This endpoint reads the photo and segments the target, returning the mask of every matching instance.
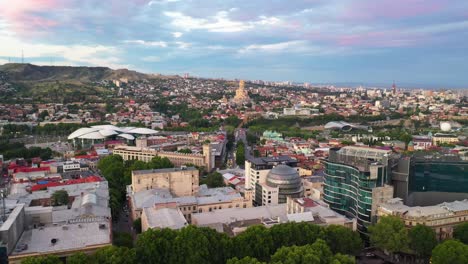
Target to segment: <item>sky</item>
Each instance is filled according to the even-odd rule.
[[[394,79],[398,85],[447,88],[451,87],[468,88],[468,1],[464,0],[218,0],[11,0],[0,0],[0,64],[10,62],[21,62],[21,54],[23,50],[25,62],[42,65],[103,66],[114,68],[127,68],[147,73],[180,74],[188,73],[193,76],[220,78],[240,78],[250,80],[292,81],[316,83],[354,83],[391,85]]]

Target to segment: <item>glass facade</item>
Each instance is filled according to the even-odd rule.
[[[357,219],[358,231],[364,234],[367,234],[367,226],[371,224],[372,196],[372,189],[376,187],[382,187],[387,180],[385,167],[378,168],[377,178],[371,179],[370,173],[361,171],[355,167],[343,164],[324,161],[325,165],[324,201],[330,205],[330,208],[340,213]]]
[[[468,162],[446,162],[434,160],[419,161],[415,160],[410,168],[409,187],[409,193],[416,192],[439,192],[460,193],[464,193],[468,192]]]

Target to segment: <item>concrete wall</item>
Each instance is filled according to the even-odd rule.
[[[169,189],[170,192],[177,196],[190,196],[195,195],[198,190],[199,182],[199,171],[195,169],[196,170],[181,170],[170,172],[139,174],[136,175],[132,173],[132,188],[133,192],[137,192],[143,190],[149,189],[160,188]]]
[[[0,229],[0,238],[4,245],[7,249],[7,253],[10,254],[14,249],[19,239],[23,233],[25,226],[25,215],[24,204],[19,204],[12,212],[8,218],[3,224]]]

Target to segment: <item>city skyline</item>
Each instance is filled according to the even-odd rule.
[[[452,1],[448,3],[415,0],[407,1],[382,1],[377,5],[371,1],[305,1],[284,2],[257,1],[253,3],[233,1],[218,3],[211,1],[144,0],[100,2],[95,0],[62,2],[54,0],[17,1],[13,4],[2,0],[0,4],[0,64],[10,61],[20,62],[23,50],[26,62],[43,65],[66,65],[107,66],[113,68],[127,68],[147,73],[180,74],[185,72],[202,77],[255,79],[320,83],[350,83],[391,84],[394,79],[398,83],[433,88],[466,88],[468,83],[467,70],[468,49],[463,41],[468,35],[468,3],[464,1]]]

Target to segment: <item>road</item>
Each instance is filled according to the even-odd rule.
[[[127,204],[125,204],[125,205],[121,212],[120,213],[119,219],[115,222],[113,222],[113,231],[118,232],[123,232],[132,234],[132,236],[134,236],[133,229],[132,221]]]

